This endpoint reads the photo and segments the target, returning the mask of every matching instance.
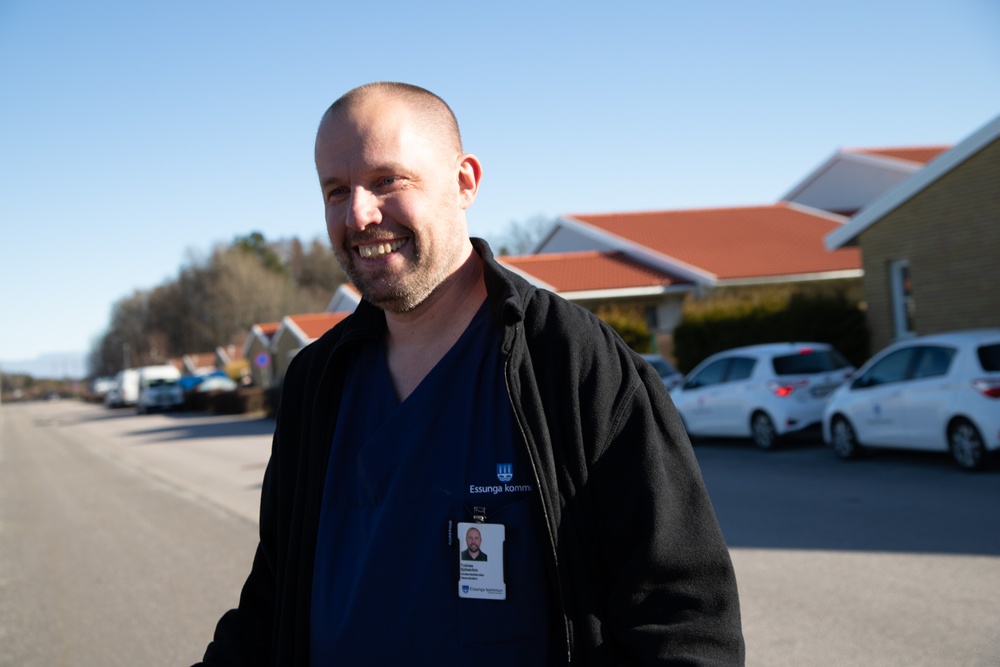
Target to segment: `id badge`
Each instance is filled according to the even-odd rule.
[[[458,546],[459,570],[458,593],[461,598],[497,600],[506,600],[506,585],[503,577],[504,569],[503,558],[504,554],[505,528],[504,524],[495,524],[475,522],[459,522],[457,546]]]

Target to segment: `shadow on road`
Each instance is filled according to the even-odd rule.
[[[131,431],[130,435],[154,437],[156,442],[190,439],[206,439],[236,437],[271,436],[275,427],[275,419],[267,417],[248,417],[243,415],[227,416],[214,416],[203,413],[170,413],[169,416],[175,424]]]
[[[695,443],[695,450],[723,531],[731,548],[806,549],[1000,555],[1000,469],[971,474],[957,468],[948,455],[884,450],[871,452],[856,461],[842,461],[820,443],[794,442],[774,451],[760,451],[745,441],[713,441]]]

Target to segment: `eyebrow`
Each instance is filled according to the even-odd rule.
[[[370,174],[384,174],[389,173],[397,175],[403,175],[409,178],[412,170],[405,167],[401,162],[389,161],[372,168],[365,171]],[[325,190],[332,185],[340,185],[345,183],[344,179],[332,176],[325,179],[320,180],[321,189]]]

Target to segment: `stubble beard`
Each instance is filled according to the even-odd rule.
[[[410,237],[407,247],[401,250],[408,252],[412,255],[412,263],[402,272],[396,273],[385,271],[374,274],[360,266],[362,260],[352,248],[334,248],[334,253],[343,271],[365,299],[385,311],[395,314],[402,314],[410,312],[427,300],[448,276],[448,272],[442,267],[431,265],[414,238]]]

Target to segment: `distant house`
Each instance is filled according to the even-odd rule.
[[[270,350],[272,366],[272,384],[280,384],[292,358],[298,351],[319,337],[350,314],[345,312],[333,313],[326,312],[285,316],[271,339]]]
[[[273,336],[280,326],[281,322],[270,322],[268,323],[258,323],[253,325],[243,347],[243,357],[248,360],[251,380],[254,385],[266,388],[270,386],[272,374],[271,341]]]
[[[206,352],[204,353],[195,353],[183,355],[181,359],[182,365],[181,371],[183,375],[198,376],[207,375],[213,372],[219,368],[218,359],[216,352]]]
[[[680,303],[683,295],[692,289],[693,283],[690,279],[658,269],[631,258],[623,251],[588,251],[500,257],[500,262],[538,287],[560,294],[564,298],[594,310],[606,304],[636,305],[646,310],[651,325],[672,329],[680,319]]]
[[[352,285],[348,283],[342,283],[334,293],[326,309],[326,312],[353,312],[361,300],[360,292]]]
[[[861,278],[860,254],[854,247],[831,252],[823,246],[824,237],[847,222],[843,216],[787,202],[758,206],[610,214],[571,215],[560,218],[535,248],[535,256],[502,258],[503,262],[522,273],[537,285],[550,287],[565,297],[591,306],[598,301],[638,304],[645,309],[650,326],[658,334],[668,337],[680,320],[683,301],[690,294],[701,296],[717,288],[802,283]]]
[[[243,354],[243,346],[232,344],[222,346],[218,346],[215,351],[216,359],[216,363],[219,368],[224,368],[245,358]]]
[[[854,246],[861,248],[864,271],[864,290],[873,350],[878,350],[893,341],[915,335],[975,327],[1000,326],[1000,297],[996,296],[1000,278],[1000,116],[856,213],[849,223],[830,232],[824,242],[829,249],[837,251]]]
[[[947,150],[950,146],[925,146],[917,147],[840,149],[794,186],[780,199],[786,202],[798,204],[846,216],[851,216],[866,205],[920,170],[929,162]]]

